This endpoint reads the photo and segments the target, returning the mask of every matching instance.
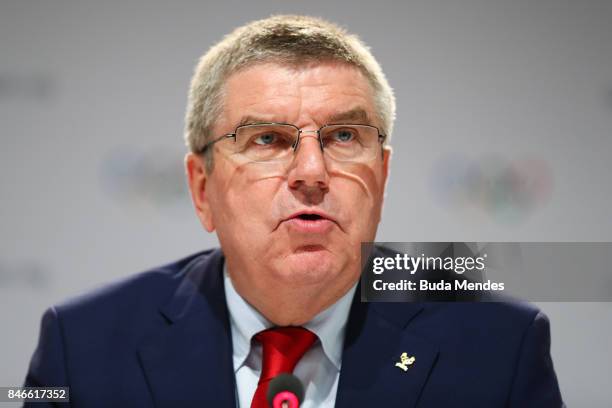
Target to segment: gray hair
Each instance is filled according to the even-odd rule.
[[[293,15],[279,15],[252,22],[236,29],[213,47],[200,58],[191,81],[185,124],[185,141],[191,152],[201,152],[208,141],[216,135],[209,135],[223,108],[223,83],[232,75],[248,65],[256,63],[273,62],[296,67],[305,63],[317,64],[326,61],[339,61],[355,66],[364,74],[372,87],[377,116],[388,141],[391,135],[395,116],[395,99],[391,88],[380,66],[367,47],[357,36],[348,33],[339,26],[319,18]],[[207,154],[207,170],[212,170],[212,154]]]

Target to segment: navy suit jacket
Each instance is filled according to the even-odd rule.
[[[231,334],[222,278],[224,257],[220,249],[206,251],[138,275],[47,310],[43,317],[39,342],[31,361],[26,379],[26,386],[70,386],[70,405],[76,407],[236,407]],[[358,291],[352,304],[346,333],[336,404],[338,408],[383,406],[388,407],[561,407],[562,402],[550,355],[549,321],[534,307],[524,303],[361,303]],[[407,372],[394,365],[403,351],[417,358]]]

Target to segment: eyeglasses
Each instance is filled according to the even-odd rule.
[[[359,124],[327,124],[316,130],[302,130],[292,124],[280,123],[257,123],[238,126],[233,133],[223,135],[207,143],[199,152],[203,153],[214,144],[224,139],[233,138],[235,142],[229,146],[230,153],[242,156],[252,162],[281,162],[291,160],[294,152],[298,149],[303,133],[316,133],[321,150],[331,158],[338,161],[353,162],[364,162],[374,159],[378,151],[382,148],[386,135],[380,133],[377,127]]]

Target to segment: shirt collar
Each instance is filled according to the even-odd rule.
[[[232,336],[234,368],[236,372],[245,362],[251,350],[251,338],[257,333],[274,325],[263,316],[236,291],[227,272],[227,268],[224,263],[224,287],[227,305],[229,311]],[[303,326],[316,334],[320,340],[324,352],[327,358],[340,370],[345,331],[351,304],[357,284],[355,284],[347,293],[332,305],[317,315],[310,321]]]

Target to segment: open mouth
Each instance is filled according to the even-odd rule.
[[[296,217],[303,220],[314,221],[325,219],[321,216],[317,214],[301,214]]]

